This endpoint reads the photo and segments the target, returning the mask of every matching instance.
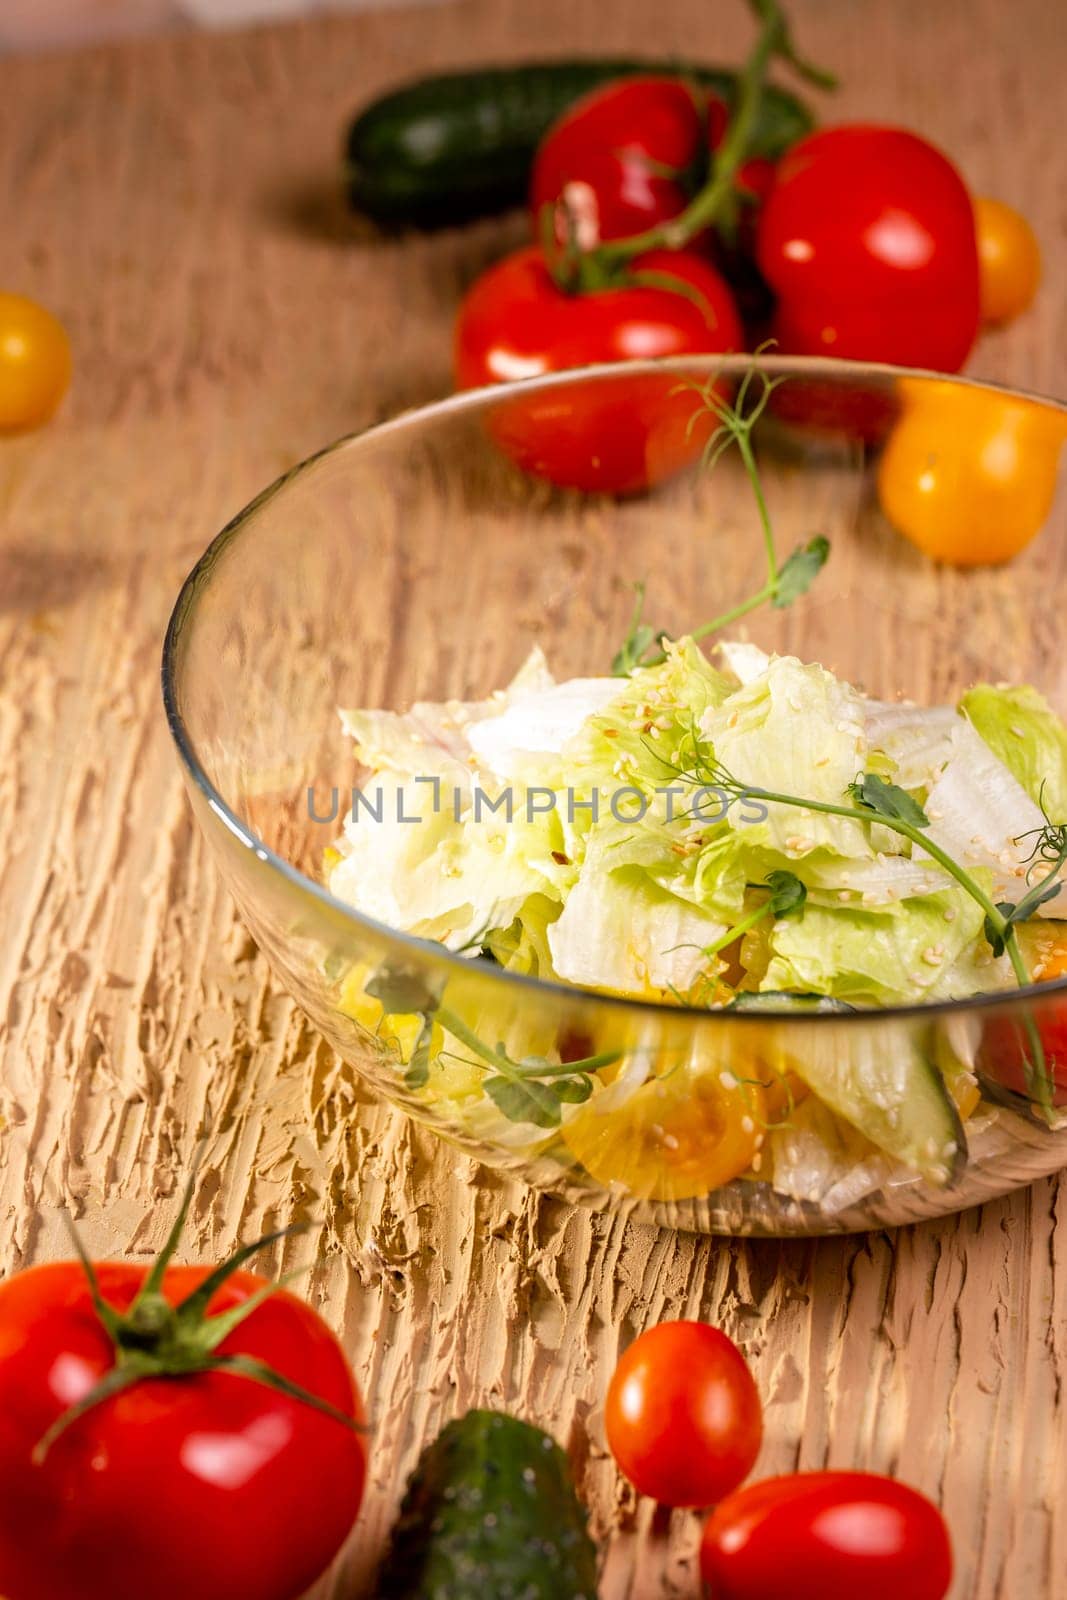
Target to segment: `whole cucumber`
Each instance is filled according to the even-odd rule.
[[[488,216],[525,202],[530,166],[537,146],[549,126],[583,94],[614,79],[647,73],[665,73],[691,80],[717,93],[732,105],[738,75],[727,68],[628,58],[544,61],[509,67],[486,67],[428,77],[389,92],[359,113],[349,127],[346,150],[347,189],[352,206],[380,223],[430,228]],[[813,118],[802,100],[770,84],[765,91],[748,153],[776,158],[813,128]]]
[[[410,1479],[389,1552],[374,1591],[378,1600],[596,1600],[596,1553],[560,1447],[542,1430],[502,1413],[476,1410],[449,1424],[424,1452]]]

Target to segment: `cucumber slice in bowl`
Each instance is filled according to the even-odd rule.
[[[910,1028],[899,1029],[884,1021],[856,1020],[844,1028],[808,1027],[797,1033],[796,1011],[853,1010],[845,1004],[818,997],[767,993],[745,997],[735,1008],[768,1012],[766,1039],[761,1039],[757,1050],[773,1073],[798,1077],[818,1099],[880,1149],[937,1187],[946,1187],[960,1178],[968,1157],[966,1135],[955,1103],[937,1066],[932,1035],[917,1041]],[[771,1018],[775,1012],[790,1014],[789,1032],[775,1027]]]

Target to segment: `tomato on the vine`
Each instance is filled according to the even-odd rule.
[[[713,1600],[835,1600],[844,1596],[883,1600],[943,1600],[952,1579],[952,1551],[944,1520],[934,1504],[910,1487],[868,1472],[808,1472],[766,1479],[743,1488],[718,1505],[705,1526],[701,1550],[701,1575]]]
[[[66,1262],[31,1268],[0,1285],[0,1593],[8,1600],[235,1600],[294,1600],[326,1569],[346,1537],[361,1502],[366,1463],[361,1402],[342,1351],[330,1330],[306,1304],[247,1271],[166,1266],[154,1285],[145,1267],[106,1263],[94,1269],[99,1300],[82,1263]],[[183,1319],[178,1308],[203,1289],[208,1303]]]
[[[583,247],[635,235],[680,213],[702,180],[709,148],[719,143],[728,115],[723,100],[667,76],[646,75],[619,80],[583,96],[548,130],[535,155],[529,197],[535,225],[539,233],[544,208],[562,205],[572,218]]]
[[[26,296],[0,292],[0,431],[14,431],[33,428],[47,421],[57,409],[69,386],[71,371],[70,345],[64,328],[53,314]]]
[[[983,321],[996,324],[1009,321],[1023,312],[1032,302],[1041,280],[1041,254],[1036,238],[1026,219],[1016,210],[1002,202],[986,198],[976,198],[974,204],[980,271],[980,296]]]
[[[729,288],[708,263],[686,252],[652,251],[633,260],[630,283],[572,295],[557,285],[539,248],[528,246],[489,269],[471,288],[461,307],[455,334],[456,381],[464,388],[536,376],[589,364],[739,350],[743,341],[740,326]],[[692,392],[680,391],[676,376],[652,373],[603,384],[592,378],[554,389],[550,395],[521,394],[499,406],[489,423],[495,439],[520,467],[561,486],[618,494],[634,493],[669,477],[698,456],[706,435],[690,425],[699,405]]]
[[[629,1346],[616,1367],[607,1394],[605,1421],[608,1444],[622,1472],[639,1491],[668,1506],[703,1507],[713,1504],[740,1484],[754,1465],[762,1439],[762,1410],[754,1380],[737,1346],[718,1329],[692,1320],[661,1323],[643,1333]]]
[[[960,175],[943,154],[919,136],[890,126],[848,125],[818,131],[801,141],[780,160],[774,185],[760,216],[757,253],[761,271],[778,296],[774,333],[786,352],[875,360],[954,371],[961,367],[975,341],[979,320],[979,276],[973,205]]]
[[[878,468],[877,483],[880,503],[889,523],[933,559],[963,566],[1001,563],[1015,556],[1037,535],[1049,515],[1056,487],[1060,450],[1067,436],[1067,416],[1030,400],[986,389],[904,380],[899,384],[903,412],[890,434]]]

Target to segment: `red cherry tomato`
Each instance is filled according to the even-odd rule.
[[[582,97],[549,129],[536,154],[532,173],[530,203],[536,229],[540,230],[543,208],[562,201],[575,223],[583,249],[601,241],[633,236],[680,213],[705,176],[708,148],[720,141],[727,117],[724,102],[669,77],[643,76],[615,82]]]
[[[1026,1062],[1032,1058],[1033,1050],[1022,1022],[1006,1017],[994,1017],[986,1023],[977,1059],[978,1070],[993,1082],[1021,1096],[1034,1098]],[[1059,1108],[1067,1104],[1067,1006],[1059,1014],[1038,1023],[1039,1034],[1052,1085],[1052,1103]]]
[[[762,1411],[755,1383],[739,1349],[726,1335],[704,1323],[674,1320],[649,1329],[633,1342],[618,1363],[608,1390],[605,1418],[608,1443],[621,1470],[639,1491],[668,1506],[701,1507],[711,1505],[737,1487],[753,1467],[762,1439]]]
[[[701,1550],[701,1573],[709,1594],[716,1600],[859,1600],[943,1600],[952,1579],[952,1552],[945,1522],[934,1505],[915,1490],[879,1475],[857,1472],[814,1472],[771,1478],[745,1487],[719,1505],[706,1523]]]
[[[979,272],[973,206],[959,173],[936,148],[910,132],[887,127],[852,125],[822,130],[801,141],[783,157],[759,222],[758,257],[760,268],[779,298],[774,330],[784,351],[884,361],[948,371],[959,370],[972,347],[979,326]]]
[[[142,1379],[73,1420],[38,1466],[32,1454],[48,1428],[115,1366],[113,1343],[93,1308],[85,1270],[77,1263],[57,1263],[29,1270],[0,1285],[0,1594],[10,1600],[241,1600],[294,1600],[324,1571],[345,1539],[360,1504],[365,1474],[364,1440],[340,1422],[261,1383],[222,1371]],[[358,1421],[363,1417],[359,1397],[338,1341],[311,1309],[283,1290],[264,1300],[219,1346],[219,1353],[253,1357]],[[106,1263],[96,1268],[103,1299],[118,1310],[129,1308],[146,1275],[145,1268]],[[263,1279],[237,1271],[209,1303],[212,1314],[238,1306],[263,1287]],[[163,1296],[175,1305],[206,1279],[206,1269],[171,1267],[164,1276]]]
[[[568,295],[556,285],[538,248],[529,247],[502,260],[477,281],[462,304],[456,329],[455,362],[458,385],[467,387],[524,378],[588,364],[740,349],[742,334],[730,291],[711,265],[688,253],[654,251],[635,259],[632,270],[672,278],[678,289],[639,283],[585,294]],[[663,480],[697,457],[708,434],[689,425],[700,404],[692,392],[679,390],[677,377],[650,373],[606,384],[590,379],[542,396],[529,394],[500,407],[490,422],[495,439],[518,465],[557,484],[593,492],[632,493]]]

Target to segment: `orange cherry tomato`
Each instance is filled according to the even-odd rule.
[[[998,200],[979,198],[974,201],[974,208],[979,260],[981,316],[984,322],[997,324],[1012,320],[1028,308],[1035,295],[1041,279],[1041,254],[1036,238],[1026,219],[1015,209]]]
[[[1055,490],[1060,450],[1067,435],[1067,414],[1026,399],[979,388],[901,380],[903,411],[888,440],[879,466],[877,484],[881,507],[892,525],[933,559],[962,567],[1001,563],[1017,555],[1037,534],[1048,517]]]
[[[623,1104],[604,1112],[593,1099],[565,1124],[562,1138],[587,1171],[601,1183],[619,1185],[634,1197],[669,1202],[701,1198],[749,1170],[763,1143],[768,1120],[762,1087],[711,1068],[696,1071],[681,1067],[672,1072],[648,1078]]]
[[[737,1487],[753,1467],[762,1441],[762,1410],[756,1384],[738,1347],[718,1329],[696,1321],[672,1321],[655,1326],[638,1337],[620,1359],[608,1388],[605,1415],[606,1438],[620,1469],[639,1491],[669,1506],[702,1507],[714,1504]]]
[[[71,374],[71,356],[68,338],[60,322],[47,310],[28,298],[15,294],[0,292],[0,431],[19,431],[41,425],[55,413],[68,388]]]

